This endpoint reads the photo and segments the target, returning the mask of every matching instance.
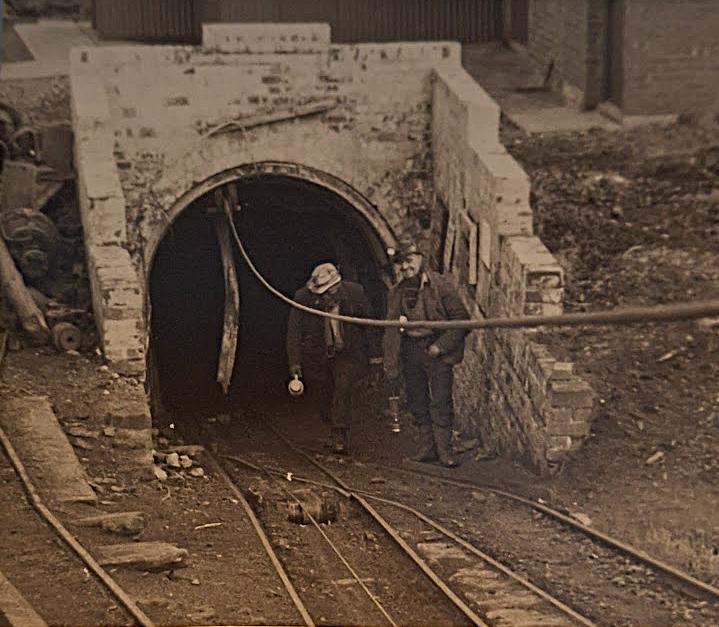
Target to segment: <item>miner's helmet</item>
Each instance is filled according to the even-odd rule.
[[[319,295],[323,294],[340,283],[342,278],[338,270],[334,264],[330,263],[323,263],[314,268],[306,285],[310,292]]]
[[[396,246],[388,249],[387,253],[392,263],[398,264],[413,255],[423,255],[422,251],[420,250],[415,241],[410,238],[400,238],[398,241]]]

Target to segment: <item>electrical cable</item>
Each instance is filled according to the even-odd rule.
[[[257,280],[271,293],[286,304],[306,313],[343,322],[362,326],[409,329],[414,328],[428,328],[442,331],[452,329],[532,328],[547,326],[613,325],[676,321],[707,318],[719,316],[719,299],[709,300],[693,303],[682,303],[660,306],[623,308],[599,312],[528,316],[519,316],[511,318],[494,318],[432,321],[408,321],[362,318],[331,313],[303,305],[286,296],[272,286],[258,270],[252,261],[239,236],[229,204],[225,198],[224,209],[228,219],[233,237],[242,257]]]

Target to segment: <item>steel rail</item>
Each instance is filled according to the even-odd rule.
[[[237,498],[251,523],[264,548],[285,588],[305,623],[306,627],[315,627],[314,621],[299,596],[270,543],[268,538],[254,512],[244,496],[221,465],[209,451],[205,450],[204,452],[214,469],[223,480]]]
[[[133,601],[81,544],[60,522],[43,502],[10,440],[0,426],[0,442],[23,485],[32,506],[53,529],[57,534],[87,566],[142,627],[155,627],[154,623]]]
[[[412,514],[433,528],[454,541],[465,549],[515,581],[530,591],[536,594],[562,612],[587,627],[596,627],[596,624],[591,621],[534,584],[530,581],[519,575],[479,549],[442,525],[431,519],[418,510],[397,501],[376,496],[370,496],[369,498],[403,510]]]
[[[260,465],[254,467],[258,470],[262,472],[269,478],[271,482],[279,486],[282,491],[296,503],[299,507],[307,516],[314,527],[319,532],[335,554],[346,568],[352,577],[361,587],[371,601],[393,627],[399,627],[389,614],[381,604],[378,599],[367,586],[356,571],[342,554],[311,513],[304,506],[299,498],[289,490],[280,482],[275,479],[274,473],[264,466]]]
[[[647,307],[634,307],[587,313],[574,313],[551,315],[456,320],[422,321],[383,320],[334,314],[303,305],[286,296],[269,283],[255,266],[242,242],[234,222],[231,209],[226,201],[225,210],[235,242],[244,260],[253,274],[264,287],[283,302],[303,312],[322,317],[363,326],[406,329],[415,328],[426,328],[439,330],[458,329],[527,328],[547,326],[622,325],[699,319],[719,316],[719,300],[714,299],[695,303],[684,303]]]
[[[415,563],[435,586],[477,627],[490,627],[473,610],[462,601],[427,564],[365,499],[331,471],[315,460],[309,455],[297,447],[282,433],[271,424],[266,422],[267,427],[291,449],[332,479],[336,484],[349,493],[351,498],[360,504],[365,510],[385,531]]]
[[[685,572],[651,556],[642,550],[632,546],[605,533],[582,524],[576,520],[552,508],[517,494],[491,486],[474,482],[449,479],[430,472],[385,466],[381,464],[374,464],[376,467],[434,479],[439,482],[466,489],[480,490],[494,494],[526,505],[634,558],[648,564],[670,576],[675,578],[699,591],[700,591],[719,601],[719,588],[700,580]]]
[[[433,520],[418,510],[398,501],[384,498],[365,490],[354,489],[349,494],[362,494],[367,498],[406,511],[410,513],[461,546],[465,549],[518,583],[525,588],[543,599],[568,616],[586,627],[596,627],[596,624],[520,575],[516,573],[442,525]],[[335,489],[343,493],[347,493],[344,489],[337,486],[315,481],[297,476],[293,476],[293,481],[301,482],[325,488]],[[239,457],[233,456],[224,456],[230,460],[245,465],[253,469],[260,470],[250,462]],[[287,472],[277,469],[272,469],[271,472],[278,477],[286,476]],[[332,472],[327,473],[332,476]]]
[[[368,504],[360,494],[364,494],[368,498],[380,498],[365,491],[345,489],[343,482],[330,471],[310,458],[302,451],[296,448],[278,432],[276,432],[292,450],[305,457],[312,463],[336,482],[334,485],[294,476],[292,480],[336,491],[346,497],[355,500],[362,506],[428,577],[473,623],[479,627],[490,627],[478,616],[437,576],[426,563],[384,519],[377,511]],[[225,458],[257,471],[264,472],[277,477],[287,477],[287,473],[280,470],[262,467],[242,458],[235,456],[224,456]],[[271,430],[275,431],[270,425]]]

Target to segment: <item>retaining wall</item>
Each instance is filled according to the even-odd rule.
[[[452,268],[475,315],[513,315],[561,310],[562,270],[532,233],[528,177],[498,142],[499,107],[462,71],[458,43],[418,43],[333,45],[327,25],[244,25],[206,25],[203,47],[155,46],[107,47],[73,50],[71,80],[80,198],[96,318],[106,357],[118,369],[144,377],[148,339],[145,285],[157,243],[197,191],[252,171],[304,177],[341,193],[366,214],[385,245],[407,232],[428,242],[439,258],[444,257],[446,223],[450,223]],[[473,334],[457,387],[459,421],[469,430],[478,430],[503,453],[527,453],[538,468],[546,468],[582,440],[551,422],[552,411],[564,408],[553,383],[560,377],[574,385],[586,405],[591,394],[563,363],[546,372],[547,358],[521,332]],[[325,103],[329,108],[306,116],[232,130],[226,126],[231,120],[257,120],[260,115]],[[150,429],[149,420],[134,427]],[[499,416],[506,404],[512,411]]]

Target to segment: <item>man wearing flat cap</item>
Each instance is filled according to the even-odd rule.
[[[401,369],[404,379],[408,407],[414,418],[419,432],[418,455],[413,459],[423,462],[438,461],[447,468],[458,465],[452,454],[451,445],[453,414],[453,367],[463,360],[465,339],[469,329],[450,329],[439,331],[427,328],[387,328],[384,337],[384,364],[386,377],[393,387],[397,385]],[[391,259],[398,269],[399,282],[389,290],[387,300],[387,320],[415,321],[428,320],[432,321],[469,319],[469,315],[451,278],[426,269],[423,254],[413,241],[405,239],[400,241],[395,251],[389,250]]]
[[[367,374],[369,368],[367,327],[344,323],[292,308],[289,315],[287,334],[287,349],[290,377],[298,376],[306,382],[308,397],[313,399],[322,416],[332,424],[332,437],[331,446],[336,454],[345,454],[348,448],[348,421],[351,408],[351,394],[355,383]],[[337,268],[331,263],[322,263],[315,268],[306,284],[295,293],[294,300],[302,305],[334,314],[366,318],[371,317],[370,305],[361,284],[343,280]]]

